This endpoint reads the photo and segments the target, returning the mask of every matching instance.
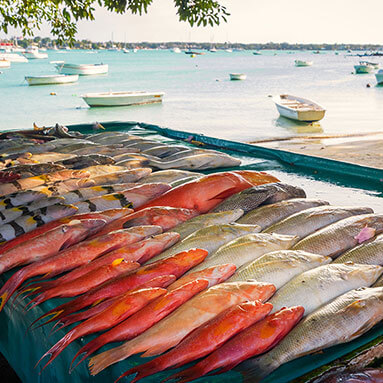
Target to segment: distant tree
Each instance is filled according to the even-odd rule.
[[[61,41],[66,40],[73,42],[77,30],[76,21],[84,19],[94,20],[94,16],[95,6],[98,5],[107,9],[112,12],[120,14],[129,13],[141,15],[148,12],[148,7],[154,2],[152,0],[45,0],[0,0],[0,31],[8,32],[9,27],[21,28],[23,34],[32,36],[35,29],[40,29],[42,23],[47,22],[51,28],[51,33]],[[196,25],[198,26],[217,25],[229,15],[225,6],[219,4],[219,2],[214,0],[173,0],[180,21],[187,21],[191,26]]]

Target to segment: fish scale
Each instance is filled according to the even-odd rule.
[[[302,356],[316,352],[337,344],[348,342],[365,333],[383,318],[383,288],[361,288],[347,292],[308,316],[293,329],[276,347],[267,353],[257,358],[249,359],[237,367],[242,374],[245,382],[258,382],[281,365]]]

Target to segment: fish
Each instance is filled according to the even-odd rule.
[[[18,236],[12,240],[10,240],[1,245],[0,246],[0,255],[6,251],[16,246],[21,243],[24,243],[54,228],[63,224],[69,223],[73,219],[81,220],[92,219],[100,219],[104,220],[107,224],[111,222],[124,216],[129,215],[132,211],[132,209],[113,209],[102,212],[98,212],[83,214],[79,214],[72,216],[61,218],[50,222],[38,227]]]
[[[160,146],[148,149],[141,151],[145,154],[146,154],[161,158],[167,157],[173,154],[182,152],[188,150],[188,148],[184,146],[176,145],[168,145],[164,146]]]
[[[101,185],[105,185],[125,183],[129,183],[136,182],[142,178],[146,177],[151,173],[152,169],[150,168],[140,168],[136,169],[132,169],[123,171],[120,171],[108,174],[98,176],[94,176],[89,179],[93,181],[95,186]]]
[[[74,169],[82,169],[90,166],[105,165],[113,165],[116,161],[112,157],[98,154],[91,154],[87,155],[80,155],[73,158],[68,159],[60,161],[59,164],[60,164],[67,168]]]
[[[335,371],[327,373],[315,380],[316,383],[381,383],[383,380],[383,369],[379,368],[369,368],[359,369],[355,372],[355,366],[351,366],[353,367],[351,371],[343,368],[341,371]]]
[[[253,261],[242,266],[237,271],[228,281],[241,281],[253,279],[260,282],[264,282],[273,283],[277,289],[279,289],[294,277],[308,270],[330,263],[333,260],[329,257],[309,253],[301,251],[283,250],[268,252]]]
[[[106,265],[103,265],[77,278],[62,284],[56,286],[37,294],[26,306],[30,310],[40,304],[50,299],[57,297],[74,297],[87,292],[97,287],[106,282],[123,276],[139,268],[140,264],[138,262],[130,261],[126,261],[120,258]]]
[[[94,165],[96,166],[91,166],[83,168],[82,171],[89,173],[89,176],[92,177],[103,176],[101,175],[112,174],[118,172],[124,171],[127,169],[123,166],[111,165]]]
[[[212,225],[197,231],[187,237],[172,247],[148,261],[150,263],[166,258],[175,254],[180,251],[185,251],[195,247],[199,247],[205,249],[211,254],[223,245],[231,241],[236,238],[252,233],[255,233],[259,231],[259,227],[255,225],[224,224],[223,224],[219,225]],[[222,264],[227,262],[218,262]]]
[[[52,281],[39,282],[32,285],[34,289],[38,288],[38,292],[44,291],[48,288],[55,287],[74,280],[102,266],[107,265],[117,260],[123,260],[129,262],[138,262],[142,263],[171,246],[178,241],[179,237],[178,233],[166,232],[168,233],[158,234],[111,251],[100,257],[80,267],[76,268],[62,276]]]
[[[170,170],[163,170],[154,172],[138,181],[141,184],[146,183],[161,182],[170,183],[187,177],[194,176],[202,177],[204,175],[200,173],[199,173],[182,170],[172,169],[168,169]]]
[[[241,160],[233,157],[227,156],[222,156],[218,154],[206,153],[200,154],[192,155],[178,159],[166,162],[162,161],[150,160],[149,165],[156,168],[164,170],[167,169],[173,169],[196,170],[203,170],[221,168],[226,168],[239,166],[242,162]]]
[[[235,209],[233,210],[220,212],[218,213],[209,213],[194,217],[185,222],[178,225],[171,229],[174,232],[179,232],[181,241],[191,234],[202,228],[213,225],[226,224],[232,223],[238,220],[243,214],[243,209]]]
[[[133,289],[143,285],[148,281],[158,276],[173,275],[177,278],[196,265],[203,261],[207,254],[206,250],[200,249],[192,249],[188,251],[179,253],[165,260],[158,261],[154,264],[143,266],[135,272],[133,272],[128,275],[117,280],[113,280],[94,289],[70,302],[65,303],[51,310],[46,314],[55,315],[59,318],[73,313],[93,304],[98,303],[106,299],[112,298]]]
[[[266,173],[253,171],[233,171],[231,172],[225,172],[210,174],[172,189],[156,199],[142,206],[140,209],[153,206],[163,206],[187,208],[196,210],[200,213],[205,213],[211,210],[222,201],[232,195],[250,187],[260,184],[275,182],[280,180]]]
[[[111,306],[95,316],[88,319],[71,330],[44,354],[37,363],[37,366],[46,356],[50,355],[48,362],[44,365],[43,370],[71,343],[75,340],[89,334],[104,330],[114,326],[125,319],[129,317],[145,306],[150,302],[162,295],[166,294],[166,289],[156,287],[154,288],[144,288],[134,292],[127,293],[117,300]]]
[[[277,345],[300,321],[304,313],[304,308],[301,306],[295,306],[288,308],[283,308],[275,313],[268,316],[242,331],[205,358],[192,367],[170,376],[165,380],[175,379],[179,382],[186,383],[207,374],[212,371],[219,369],[218,374],[231,370],[244,360],[265,353]]]
[[[46,153],[36,154],[32,154],[29,159],[35,163],[48,163],[53,162],[53,163],[66,160],[69,159],[76,158],[77,156],[73,154],[62,153],[52,152],[44,152]]]
[[[268,184],[251,187],[231,196],[222,202],[213,209],[212,212],[220,212],[240,208],[246,213],[256,208],[262,204],[275,203],[284,200],[294,198],[305,198],[306,194],[302,188],[291,185],[280,183],[271,183]]]
[[[72,154],[79,155],[84,155],[95,154],[111,156],[124,153],[136,153],[140,151],[138,149],[130,148],[125,148],[120,144],[113,144],[115,145],[110,145],[106,146],[102,145],[97,145],[89,147],[79,148],[75,150],[72,150]]]
[[[363,228],[368,227],[374,229],[376,235],[383,232],[383,214],[366,214],[347,218],[332,224],[317,231],[298,242],[293,248],[295,250],[302,250],[335,258],[347,250],[359,244],[358,240],[355,238]]]
[[[140,138],[141,139],[135,138],[137,139],[132,139],[125,141],[121,141],[125,148],[126,147],[133,147],[142,151],[146,149],[162,146],[166,146],[165,145],[158,142]]]
[[[0,196],[4,196],[21,190],[31,189],[38,186],[43,185],[57,181],[63,181],[72,178],[84,178],[89,176],[88,172],[81,170],[63,170],[55,172],[44,174],[39,176],[29,177],[21,179],[8,183],[0,184]]]
[[[68,223],[60,225],[55,228],[18,245],[4,252],[0,256],[0,274],[1,274],[17,266],[28,264],[43,259],[48,258],[65,249],[81,241],[105,225],[105,221],[100,219],[78,220],[74,219]]]
[[[63,170],[65,170],[65,166],[59,164],[47,163],[23,165],[19,165],[7,167],[6,171],[16,173],[22,178],[32,177]]]
[[[116,162],[116,165],[120,166],[124,166],[127,169],[142,168],[149,165],[149,160],[145,159],[146,160],[138,159],[125,159],[127,160],[123,160]]]
[[[151,361],[132,368],[121,375],[116,381],[118,381],[123,377],[138,373],[132,381],[133,383],[146,377],[176,365],[179,367],[185,364],[205,356],[216,350],[232,337],[263,319],[268,315],[272,308],[271,303],[262,303],[259,301],[251,301],[232,306],[219,314],[203,325],[199,327],[186,337],[173,349]]]
[[[117,192],[130,189],[137,186],[139,186],[134,183],[121,183],[123,184],[103,185],[97,186],[93,186],[86,188],[79,189],[68,192],[60,196],[66,201],[64,202],[67,203],[73,204],[78,202],[107,194],[111,194]]]
[[[354,263],[368,264],[383,265],[383,234],[376,236],[373,240],[363,243],[351,249],[335,259],[333,263],[345,263],[349,261],[356,262]]]
[[[223,245],[217,249],[214,253],[210,254],[204,262],[193,270],[198,270],[202,268],[213,266],[229,262],[235,264],[237,268],[255,260],[267,253],[278,250],[284,250],[290,248],[295,243],[297,238],[294,236],[288,236],[275,234],[257,233],[251,233],[253,234],[242,235]]]
[[[82,179],[70,179],[36,187],[30,190],[18,192],[20,193],[24,193],[28,194],[29,192],[34,191],[43,193],[47,196],[60,196],[64,193],[82,188],[90,187],[95,185],[94,181],[88,178]]]
[[[72,366],[78,355],[82,357],[72,369],[104,345],[113,342],[127,340],[131,339],[139,335],[170,314],[188,300],[208,287],[209,283],[206,279],[195,279],[195,280],[182,284],[176,289],[169,291],[164,295],[156,299],[132,316],[93,340],[81,348],[74,357],[71,364]]]
[[[31,190],[27,192],[18,192],[10,194],[0,198],[0,212],[6,209],[15,207],[27,204],[36,201],[43,199],[48,195],[39,191]]]
[[[174,188],[178,186],[182,185],[191,181],[197,180],[201,176],[190,176],[185,178],[179,179],[170,183],[173,189]]]
[[[276,347],[267,353],[257,358],[250,359],[238,366],[245,382],[257,382],[283,364],[299,357],[319,351],[331,346],[351,341],[365,333],[383,318],[383,288],[360,288],[348,292],[338,297],[331,302],[304,318]]]
[[[149,201],[158,197],[172,188],[168,185],[163,183],[157,183],[155,184],[150,184],[140,185],[134,188],[128,189],[128,190],[96,197],[75,203],[75,206],[78,207],[78,212],[82,213],[94,211],[101,211],[114,208],[124,208],[124,207],[136,209]]]
[[[143,226],[136,228],[132,228],[114,232],[95,239],[89,239],[62,251],[53,258],[44,259],[22,268],[12,275],[2,287],[0,290],[0,312],[5,304],[20,285],[32,277],[42,275],[47,279],[85,264],[107,252],[140,240],[150,235],[157,234],[162,230],[156,226]]]
[[[255,224],[260,226],[262,230],[264,230],[274,224],[298,212],[314,207],[329,204],[327,201],[313,199],[295,198],[297,199],[290,199],[259,207],[249,212],[242,217],[237,222],[241,224]]]
[[[60,218],[71,216],[76,213],[78,209],[74,205],[57,204],[50,206],[41,208],[21,216],[12,221],[0,226],[0,242],[3,242],[11,240],[40,226]]]
[[[117,143],[121,141],[121,138],[128,139],[133,136],[130,135],[130,134],[122,132],[103,132],[95,134],[89,135],[88,140],[92,141],[93,142],[97,142],[104,141],[106,145],[107,144],[112,143]]]
[[[305,315],[309,314],[338,296],[356,288],[372,285],[383,272],[383,267],[375,265],[365,265],[349,263],[350,264],[327,264],[307,271],[295,277],[282,287],[276,293],[270,301],[274,307],[273,312],[274,312],[285,306],[300,305],[305,308]]]
[[[294,233],[296,235],[301,239],[324,227],[349,217],[364,214],[373,213],[372,209],[365,207],[349,207],[327,206],[320,206],[301,211],[276,223],[265,230],[265,232],[272,233],[286,234],[286,235]]]
[[[162,227],[163,231],[167,231],[180,224],[198,215],[197,211],[188,209],[165,207],[150,207],[121,218],[105,226],[105,228],[99,233],[101,234],[120,229],[143,225],[154,224]]]
[[[142,356],[151,356],[162,353],[175,346],[187,335],[219,314],[234,305],[248,301],[259,300],[263,302],[267,301],[275,292],[275,287],[271,284],[266,284],[254,282],[236,282],[232,283],[223,283],[212,287],[200,293],[185,303],[171,314],[140,335],[131,340],[124,343],[120,346],[106,351],[91,358],[89,362],[89,366],[91,375],[95,375],[107,367],[134,354],[141,352],[145,352]]]

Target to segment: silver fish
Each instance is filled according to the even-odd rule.
[[[293,250],[302,250],[328,256],[335,258],[345,251],[357,245],[360,241],[359,236],[362,231],[367,229],[373,231],[375,235],[383,232],[383,214],[364,214],[366,215],[355,216],[347,218],[332,224],[310,235],[299,242],[294,246]]]
[[[4,197],[0,198],[0,211],[1,211],[30,203],[30,202],[37,201],[43,199],[48,195],[39,191],[30,190],[30,191],[19,192],[7,195]]]
[[[349,217],[364,214],[373,213],[372,209],[365,207],[349,207],[327,206],[319,206],[302,211],[290,216],[266,229],[265,232],[272,232],[282,234],[294,234],[299,236],[299,238],[303,238],[319,229],[320,229],[333,223]]]
[[[305,315],[309,314],[336,297],[355,288],[372,285],[383,272],[383,267],[375,265],[365,265],[349,263],[347,264],[332,264],[321,266],[298,275],[280,289],[277,292],[270,301],[274,306],[272,312],[276,312],[284,306],[289,307],[295,305],[302,305],[305,309]]]
[[[223,224],[219,225],[213,225],[200,229],[187,237],[169,249],[148,261],[148,263],[152,263],[158,260],[166,258],[177,253],[195,248],[205,249],[211,254],[223,245],[238,237],[248,234],[259,232],[259,227],[255,225],[224,224]]]
[[[300,211],[314,207],[324,205],[328,205],[328,202],[320,200],[310,199],[290,199],[259,207],[251,211],[238,220],[237,222],[243,224],[257,224],[264,230],[274,224]]]
[[[199,175],[194,175],[196,176],[191,176],[174,181],[169,184],[174,188],[178,186],[182,185],[191,181],[192,181],[196,180],[202,176]]]
[[[204,174],[187,171],[171,169],[172,170],[166,170],[158,171],[154,172],[147,176],[139,180],[138,183],[142,184],[145,183],[164,182],[169,184],[177,180],[179,180],[187,177],[196,176],[200,177]]]
[[[208,257],[199,265],[193,268],[193,272],[209,267],[229,263],[235,264],[237,268],[255,260],[265,254],[273,251],[289,249],[296,241],[296,237],[292,236],[273,234],[258,233],[254,234],[247,234],[234,239],[218,248],[214,253],[208,255]]]
[[[6,168],[4,171],[17,173],[21,177],[19,178],[24,178],[42,175],[42,174],[55,172],[61,170],[65,170],[65,166],[59,164],[45,163],[39,164],[19,165]]]
[[[253,279],[260,282],[266,282],[273,283],[278,290],[293,278],[298,275],[308,270],[330,263],[332,258],[301,251],[283,250],[279,250],[265,254],[253,261],[240,267],[236,272],[228,281],[240,281]]]
[[[274,203],[282,200],[299,197],[304,198],[306,195],[303,189],[291,185],[280,183],[272,183],[270,184],[255,186],[244,190],[231,196],[215,207],[211,212],[217,212],[229,210],[236,208],[241,208],[246,213],[256,208],[261,204]]]
[[[184,146],[171,145],[168,145],[164,146],[160,146],[148,149],[143,150],[142,153],[161,158],[167,157],[171,155],[176,153],[180,153],[188,150],[188,148]]]
[[[104,185],[122,183],[129,183],[136,182],[141,179],[148,176],[152,170],[149,168],[137,168],[139,169],[134,169],[122,171],[117,172],[93,177],[90,178],[94,183],[95,186],[100,185]],[[149,183],[153,183],[153,181]]]
[[[281,365],[302,356],[319,351],[334,345],[348,342],[362,335],[383,319],[383,288],[360,288],[343,294],[305,318],[273,349],[260,357],[247,360],[241,364],[238,368],[244,376],[244,382],[258,382],[275,370]]]
[[[237,219],[243,215],[243,210],[239,209],[217,213],[213,213],[203,214],[193,218],[172,228],[172,232],[176,232],[180,234],[180,240],[182,240],[191,234],[204,227],[220,224],[226,224],[235,222]]]

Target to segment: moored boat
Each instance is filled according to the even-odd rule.
[[[295,66],[300,67],[304,67],[311,66],[313,65],[313,61],[300,60],[296,59],[295,62]]]
[[[9,60],[4,59],[0,59],[0,68],[9,68],[11,64]]]
[[[181,53],[181,49],[177,47],[175,47],[171,50],[175,53]]]
[[[20,62],[27,63],[28,61],[28,59],[27,58],[16,53],[0,53],[0,60],[6,60],[12,62]]]
[[[375,75],[376,79],[378,84],[381,85],[383,84],[383,69],[380,69]]]
[[[355,72],[358,74],[361,74],[370,73],[374,71],[376,69],[375,66],[367,62],[360,62],[359,65],[354,65]]]
[[[24,54],[24,56],[28,59],[44,59],[48,58],[48,54],[39,52],[39,51],[38,47],[34,46],[30,46],[32,47],[28,47]]]
[[[115,92],[93,93],[89,93],[81,96],[87,104],[91,107],[98,107],[121,106],[125,106],[145,104],[162,102],[164,92],[155,92],[135,91],[130,92]]]
[[[230,80],[245,80],[247,76],[245,75],[247,74],[239,73],[230,73]]]
[[[77,82],[79,77],[78,75],[53,74],[55,75],[51,75],[29,76],[25,76],[25,80],[27,81],[28,85],[42,85],[63,84]]]
[[[306,122],[319,121],[324,117],[325,113],[325,109],[316,103],[310,100],[303,98],[284,94],[279,96],[273,97],[273,100],[281,116],[294,120]]]
[[[360,65],[369,65],[374,67],[374,69],[379,69],[379,63],[366,61],[360,61]]]
[[[109,65],[100,63],[101,64],[77,64],[64,63],[60,64],[57,64],[56,67],[59,72],[59,73],[73,75],[71,74],[84,75],[91,75],[106,74],[108,71],[108,66]]]

